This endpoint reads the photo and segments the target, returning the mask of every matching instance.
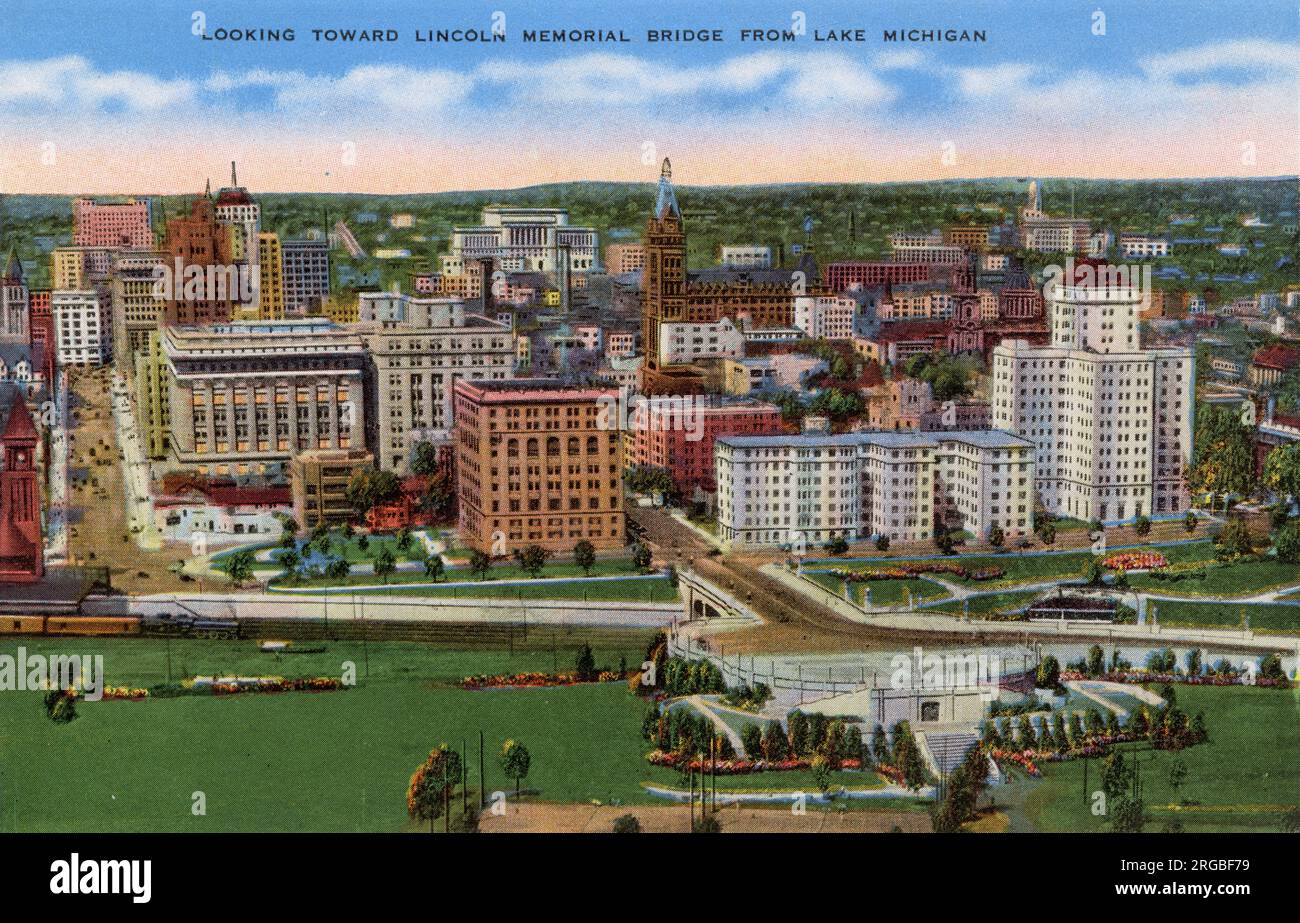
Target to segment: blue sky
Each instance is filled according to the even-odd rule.
[[[653,155],[678,152],[698,182],[902,179],[1003,174],[1149,176],[1295,174],[1300,86],[1300,14],[1290,1],[1214,3],[1157,2],[657,3],[622,9],[570,2],[437,5],[425,2],[127,2],[85,3],[9,0],[0,66],[0,115],[11,128],[0,144],[0,186],[38,191],[184,190],[217,163],[239,158],[263,187],[415,191],[586,178],[647,178]],[[522,29],[623,29],[633,42],[614,45],[540,45],[521,42]],[[414,31],[456,27],[488,30],[497,11],[504,13],[507,41],[501,45],[416,43]],[[192,33],[194,7],[201,7],[209,35],[221,28],[294,28],[296,42],[204,42]],[[885,44],[883,28],[984,29],[986,44]],[[397,28],[397,43],[318,43],[311,28]],[[722,44],[648,44],[646,28],[724,28]],[[739,28],[788,28],[797,10],[806,16],[807,33],[792,43],[742,43]],[[855,44],[814,43],[814,30],[865,28],[869,40]],[[1095,34],[1096,11],[1105,14],[1104,34]]]

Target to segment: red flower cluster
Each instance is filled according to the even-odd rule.
[[[343,685],[339,679],[332,677],[305,677],[289,679],[276,678],[256,683],[214,683],[211,688],[214,695],[230,695],[244,693],[275,693],[291,691],[331,691],[341,689]]]
[[[922,562],[920,563],[891,565],[887,568],[863,571],[852,571],[841,569],[831,570],[833,576],[850,583],[914,578],[926,574],[947,574],[962,579],[981,581],[1002,578],[1006,571],[995,567],[977,570],[973,570],[957,565],[939,562]]]
[[[725,760],[718,759],[714,764],[706,757],[702,758],[694,754],[688,759],[681,755],[656,749],[647,755],[646,759],[653,765],[684,769],[688,768],[698,771],[709,771],[711,767],[720,775],[736,775],[770,771],[786,771],[806,769],[810,768],[810,760],[801,758],[770,761],[761,759],[755,760],[736,758]],[[852,759],[842,760],[839,769],[856,770],[861,768],[861,761]]]
[[[1000,763],[1005,762],[1013,763],[1021,767],[1030,777],[1039,778],[1042,774],[1034,758],[1035,754],[1030,750],[1020,751],[996,749],[991,752],[994,760]]]
[[[1103,566],[1108,569],[1125,571],[1134,570],[1148,570],[1166,567],[1169,562],[1163,554],[1156,552],[1121,552],[1110,556],[1103,560]]]
[[[480,675],[465,677],[461,683],[462,688],[469,690],[500,688],[538,688],[576,685],[585,682],[596,682],[600,683],[625,680],[626,676],[615,671],[604,670],[600,672],[595,680],[580,680],[576,673],[523,672],[514,674]]]

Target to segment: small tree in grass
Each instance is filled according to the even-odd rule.
[[[526,777],[529,771],[531,760],[530,753],[522,743],[508,738],[503,745],[500,757],[500,764],[505,776],[515,782],[516,797],[518,797],[522,780]]]
[[[989,545],[995,548],[1001,548],[1005,541],[1005,535],[1003,530],[998,526],[993,526],[988,533],[988,541]]]
[[[1184,516],[1183,525],[1184,531],[1189,535],[1193,534],[1197,529],[1198,521],[1194,512],[1189,509]]]
[[[374,573],[383,579],[386,584],[388,576],[394,572],[396,565],[395,557],[392,551],[389,547],[385,546],[380,551],[373,564]]]
[[[878,536],[875,542],[875,546],[879,552],[888,552],[890,545],[890,539],[888,535],[883,534]]]
[[[449,800],[461,778],[462,772],[460,755],[444,743],[431,751],[428,757],[415,771],[408,782],[407,803],[408,815],[413,819],[429,821],[432,830],[433,821],[442,815],[444,800]]]
[[[585,575],[590,576],[591,569],[596,562],[596,551],[592,543],[586,540],[581,540],[574,546],[573,557],[575,565],[583,569]]]
[[[651,550],[645,544],[638,544],[633,548],[632,557],[633,563],[639,570],[644,571],[649,570],[653,558]]]
[[[1168,780],[1170,786],[1174,792],[1175,797],[1181,804],[1180,794],[1180,790],[1182,786],[1187,780],[1189,773],[1187,766],[1181,759],[1175,759],[1170,767]]]
[[[519,568],[534,578],[540,577],[547,561],[552,553],[535,544],[531,544],[522,549],[515,549],[514,556]]]
[[[398,530],[395,536],[395,543],[398,550],[403,553],[408,552],[412,544],[413,536],[411,528],[404,526]]]
[[[253,579],[254,553],[250,550],[242,550],[232,554],[223,561],[221,567],[234,586],[238,588],[244,583]],[[291,553],[286,551],[282,554]]]
[[[486,553],[477,549],[472,551],[469,557],[469,569],[479,577],[480,581],[485,580],[492,566],[492,562],[490,556]]]
[[[347,560],[342,558],[337,558],[329,562],[325,568],[325,575],[332,580],[336,581],[346,579],[349,575],[351,566]]]
[[[1056,526],[1050,521],[1045,521],[1038,531],[1039,539],[1046,545],[1052,545],[1056,537]]]
[[[831,771],[830,762],[824,754],[818,753],[813,756],[810,762],[810,770],[814,784],[823,795],[829,790],[831,782]]]
[[[575,671],[579,681],[590,681],[596,679],[598,675],[593,651],[589,644],[584,643],[578,651],[575,664]]]
[[[1143,802],[1139,799],[1124,797],[1111,806],[1111,824],[1113,832],[1122,833],[1141,833],[1149,818],[1146,815]]]
[[[424,559],[423,566],[425,576],[436,582],[443,577],[445,570],[444,562],[439,554],[434,553],[429,555]]]
[[[1139,537],[1145,537],[1150,534],[1152,526],[1150,519],[1146,515],[1141,515],[1136,518],[1134,525],[1136,533]]]

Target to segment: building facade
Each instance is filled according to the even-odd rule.
[[[73,199],[73,246],[152,250],[155,245],[151,224],[151,211],[149,199],[129,199],[122,202],[102,202],[85,197]]]
[[[94,289],[78,291],[54,291],[51,297],[55,331],[55,343],[59,365],[95,367],[111,362],[113,355],[113,331],[111,297],[106,286]]]
[[[521,379],[510,381],[458,381],[455,386],[455,438],[460,538],[467,546],[500,555],[533,544],[555,552],[569,552],[578,541],[588,541],[597,548],[622,548],[626,536],[622,489],[622,439],[617,410],[620,393],[616,389],[572,387],[551,379]]]

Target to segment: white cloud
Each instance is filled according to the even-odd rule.
[[[100,71],[80,56],[73,55],[34,61],[9,61],[0,63],[0,104],[23,105],[51,105],[69,109],[92,109],[115,104],[134,110],[157,111],[191,101],[194,95],[194,83],[185,79],[164,80],[142,72],[125,70]]]
[[[960,91],[965,95],[971,97],[986,97],[1005,93],[1024,84],[1037,71],[1033,65],[1016,63],[1005,63],[986,67],[970,68],[959,68],[955,70]]]
[[[1202,75],[1209,71],[1227,68],[1239,69],[1247,73],[1266,73],[1271,71],[1300,72],[1300,45],[1264,40],[1239,40],[1207,44],[1165,53],[1148,56],[1140,60],[1139,65],[1148,76],[1155,79]]]

